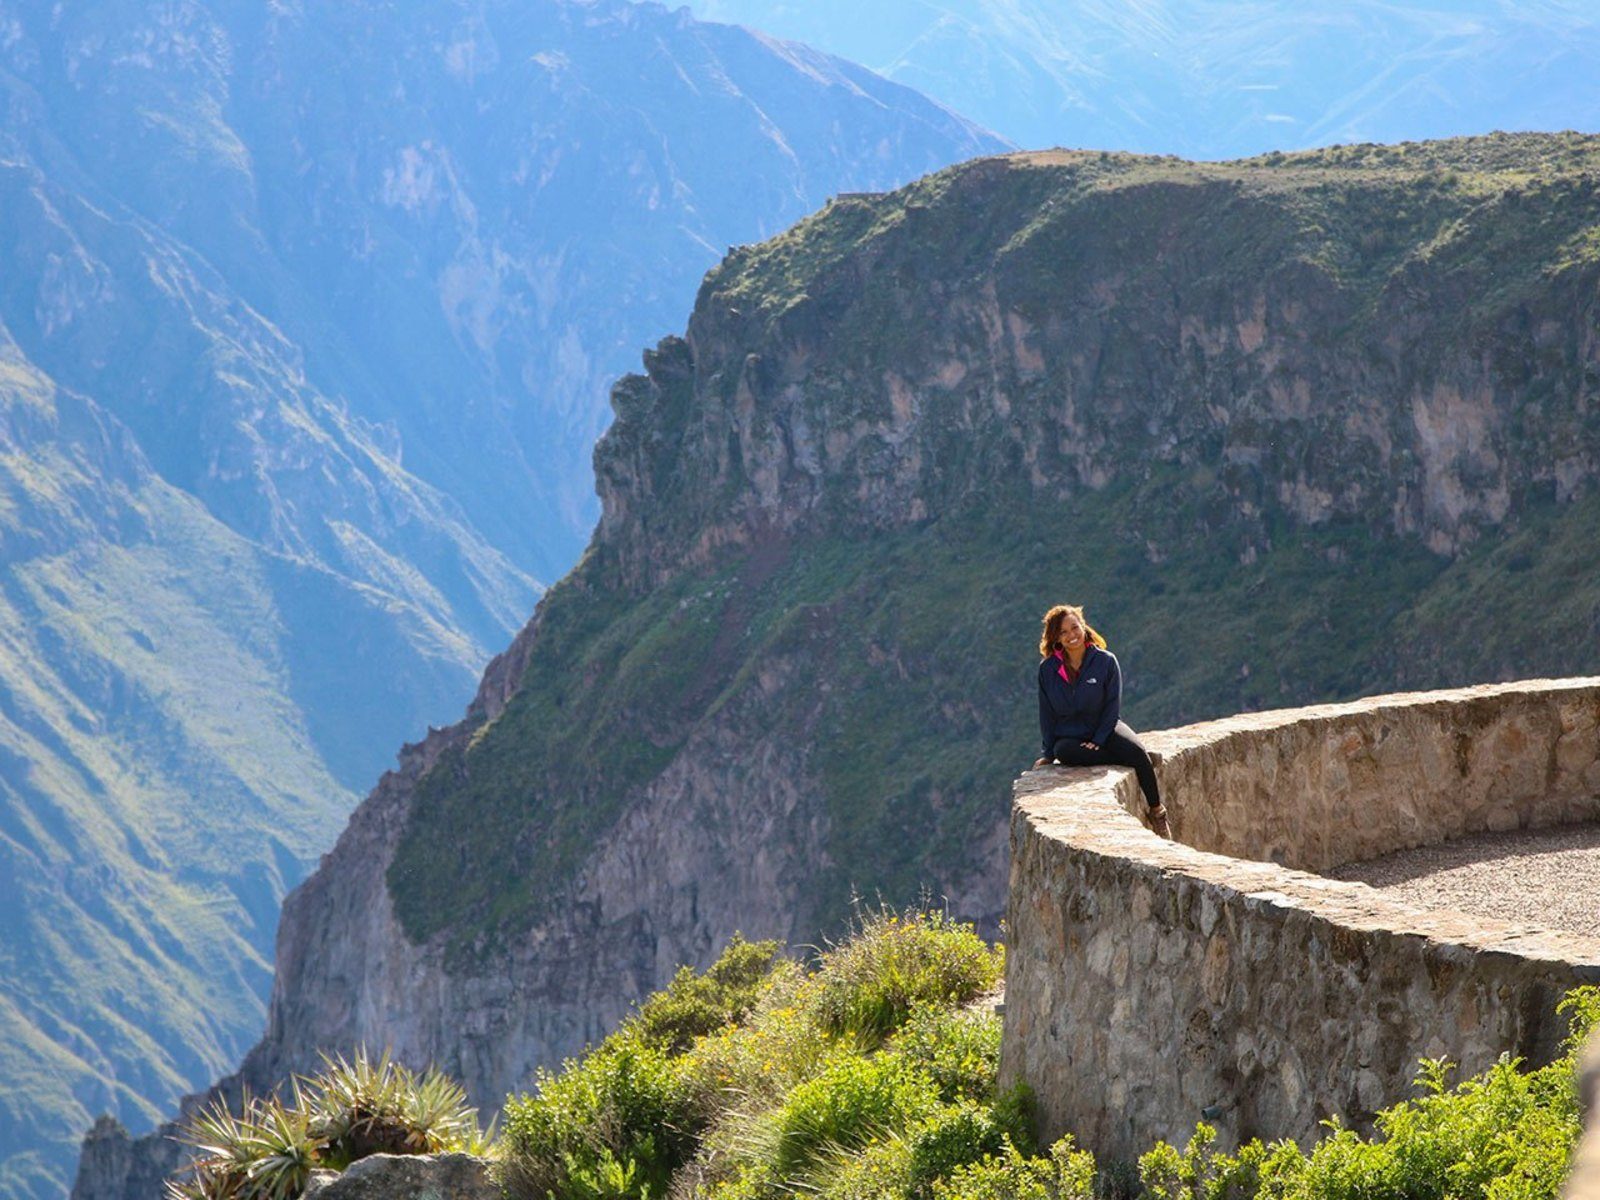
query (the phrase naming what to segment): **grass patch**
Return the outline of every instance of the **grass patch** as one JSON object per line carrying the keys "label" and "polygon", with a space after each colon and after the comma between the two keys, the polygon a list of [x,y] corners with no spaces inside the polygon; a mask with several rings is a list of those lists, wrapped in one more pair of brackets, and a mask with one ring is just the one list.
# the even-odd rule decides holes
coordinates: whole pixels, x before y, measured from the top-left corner
{"label": "grass patch", "polygon": [[896,912],[884,910],[864,918],[857,934],[827,953],[813,984],[813,1001],[822,1028],[835,1037],[851,1037],[866,1045],[875,1045],[906,1023],[915,1009],[924,1005],[951,1006],[997,985],[1003,972],[1002,958],[967,927],[950,921],[940,912],[929,912],[904,921]]}
{"label": "grass patch", "polygon": [[683,1052],[698,1038],[735,1023],[747,1015],[764,990],[776,962],[779,944],[773,941],[749,942],[736,934],[715,964],[700,976],[687,967],[681,968],[668,988],[649,997],[641,1007],[637,1019],[641,1037],[670,1055]]}

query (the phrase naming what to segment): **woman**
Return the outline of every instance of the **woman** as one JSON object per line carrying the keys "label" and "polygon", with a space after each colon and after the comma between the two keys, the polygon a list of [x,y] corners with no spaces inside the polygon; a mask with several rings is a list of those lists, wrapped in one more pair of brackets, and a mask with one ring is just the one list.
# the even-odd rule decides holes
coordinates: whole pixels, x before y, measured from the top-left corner
{"label": "woman", "polygon": [[1085,622],[1081,606],[1057,605],[1045,613],[1040,649],[1043,659],[1039,667],[1039,712],[1044,754],[1033,766],[1045,766],[1053,760],[1069,766],[1116,765],[1133,767],[1148,807],[1151,828],[1162,837],[1171,836],[1151,758],[1130,727],[1120,720],[1121,680],[1119,662],[1106,648],[1105,640]]}

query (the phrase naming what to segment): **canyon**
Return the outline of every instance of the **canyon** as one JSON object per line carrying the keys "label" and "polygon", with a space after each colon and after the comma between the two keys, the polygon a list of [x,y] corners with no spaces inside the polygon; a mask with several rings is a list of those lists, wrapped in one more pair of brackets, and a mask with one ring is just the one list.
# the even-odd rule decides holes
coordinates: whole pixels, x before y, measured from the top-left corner
{"label": "canyon", "polygon": [[[484,1108],[599,1035],[684,963],[703,964],[734,931],[805,945],[842,928],[857,896],[898,905],[925,891],[992,932],[1004,906],[1008,785],[1034,753],[1032,676],[1038,614],[1062,598],[1082,602],[1125,666],[1130,721],[1139,729],[1334,697],[1594,669],[1600,650],[1600,544],[1596,212],[1600,140],[1574,135],[1502,135],[1396,147],[1362,146],[1220,164],[1062,151],[978,159],[890,193],[845,195],[783,235],[732,251],[706,278],[683,336],[664,338],[612,392],[615,418],[594,456],[603,513],[587,552],[488,670],[464,720],[407,748],[312,877],[285,901],[267,1033],[222,1091],[269,1087],[330,1051],[368,1043],[455,1074]],[[82,1200],[145,1196],[171,1146],[106,1124],[88,1140],[75,1194]]]}

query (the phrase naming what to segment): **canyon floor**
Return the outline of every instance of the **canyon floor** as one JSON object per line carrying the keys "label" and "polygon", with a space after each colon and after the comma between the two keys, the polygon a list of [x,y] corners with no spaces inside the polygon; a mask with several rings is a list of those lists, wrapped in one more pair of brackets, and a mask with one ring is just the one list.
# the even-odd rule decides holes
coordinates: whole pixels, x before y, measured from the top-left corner
{"label": "canyon floor", "polygon": [[1480,834],[1347,865],[1329,873],[1334,878],[1364,882],[1417,906],[1449,909],[1522,924],[1532,924],[1586,936],[1600,937],[1600,824],[1586,823],[1543,829]]}

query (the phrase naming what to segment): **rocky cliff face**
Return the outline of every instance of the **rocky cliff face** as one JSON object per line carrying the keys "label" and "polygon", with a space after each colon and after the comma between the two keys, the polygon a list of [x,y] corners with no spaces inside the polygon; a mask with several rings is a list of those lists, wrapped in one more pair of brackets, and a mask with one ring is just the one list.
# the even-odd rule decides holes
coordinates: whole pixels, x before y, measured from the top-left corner
{"label": "rocky cliff face", "polygon": [[[285,905],[268,1033],[240,1075],[257,1088],[312,1064],[317,1049],[381,1044],[459,1075],[485,1107],[606,1027],[683,962],[702,962],[734,931],[806,942],[837,929],[853,891],[902,903],[926,888],[961,914],[992,922],[1002,906],[1007,785],[1035,750],[1032,647],[1041,610],[1062,598],[1083,601],[1124,662],[1135,726],[1416,684],[1593,669],[1600,654],[1600,516],[1596,212],[1600,141],[1564,135],[1347,150],[1219,165],[1085,154],[1017,155],[955,167],[891,195],[842,199],[779,239],[733,252],[706,280],[684,338],[667,338],[613,394],[617,418],[595,455],[604,515],[589,551],[488,674],[467,720],[414,748],[359,809],[333,853]],[[79,1197],[130,1196],[103,1154],[86,1156]]]}

